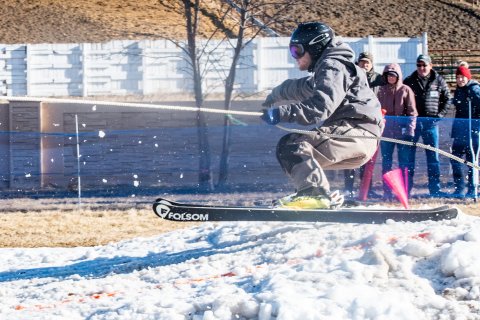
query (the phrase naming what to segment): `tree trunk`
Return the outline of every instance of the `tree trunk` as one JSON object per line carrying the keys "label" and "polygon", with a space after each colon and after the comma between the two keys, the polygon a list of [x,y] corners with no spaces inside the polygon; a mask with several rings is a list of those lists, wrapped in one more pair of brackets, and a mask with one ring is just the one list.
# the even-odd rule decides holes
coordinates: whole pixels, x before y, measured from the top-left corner
{"label": "tree trunk", "polygon": [[[224,121],[224,128],[222,146],[222,150],[220,162],[218,183],[217,185],[220,189],[226,186],[228,175],[228,170],[229,172],[228,165],[229,158],[231,143],[231,129],[229,117],[225,116]],[[225,109],[229,111],[230,107],[226,105]],[[224,102],[227,104],[227,101]]]}
{"label": "tree trunk", "polygon": [[[232,97],[236,75],[236,70],[242,49],[243,49],[244,31],[245,24],[247,13],[246,9],[250,1],[246,0],[244,2],[244,7],[240,8],[240,22],[239,31],[233,57],[228,76],[227,76],[225,84],[225,91],[224,110],[230,110]],[[231,125],[229,118],[226,116],[224,120],[224,130],[223,141],[219,172],[218,187],[225,187],[228,177],[228,164],[231,145]]]}
{"label": "tree trunk", "polygon": [[211,172],[211,158],[209,142],[208,137],[208,128],[206,123],[205,114],[198,110],[197,117],[198,138],[199,142],[199,186],[200,190],[209,192],[213,190],[213,182]]}
{"label": "tree trunk", "polygon": [[195,0],[193,7],[189,0],[184,1],[187,30],[188,52],[192,67],[194,90],[196,105],[199,111],[197,113],[197,127],[199,151],[199,189],[203,191],[213,191],[213,182],[211,172],[211,159],[210,148],[208,138],[208,130],[205,115],[201,110],[203,106],[203,94],[201,73],[196,48],[196,36],[198,19],[199,5],[199,0]]}

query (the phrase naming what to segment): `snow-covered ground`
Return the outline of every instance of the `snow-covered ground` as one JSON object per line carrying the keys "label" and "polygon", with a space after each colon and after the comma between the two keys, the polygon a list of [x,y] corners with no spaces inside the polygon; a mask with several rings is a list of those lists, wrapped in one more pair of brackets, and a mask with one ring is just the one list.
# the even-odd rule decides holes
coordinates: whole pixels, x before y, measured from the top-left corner
{"label": "snow-covered ground", "polygon": [[438,222],[404,223],[394,222],[378,225],[315,223],[207,223],[150,238],[140,238],[92,248],[74,248],[0,249],[0,319],[297,319],[480,319],[480,218],[462,215],[455,220]]}

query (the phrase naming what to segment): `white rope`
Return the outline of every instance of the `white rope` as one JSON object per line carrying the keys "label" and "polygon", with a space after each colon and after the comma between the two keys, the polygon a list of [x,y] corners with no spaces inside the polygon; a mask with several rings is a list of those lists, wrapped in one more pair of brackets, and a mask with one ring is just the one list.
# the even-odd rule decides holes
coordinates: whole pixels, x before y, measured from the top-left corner
{"label": "white rope", "polygon": [[307,135],[313,136],[318,135],[322,135],[330,138],[349,139],[347,138],[372,139],[412,146],[421,147],[421,148],[436,152],[456,161],[463,163],[475,169],[480,170],[480,165],[476,164],[453,155],[440,149],[424,144],[416,142],[413,142],[391,138],[384,137],[366,136],[343,135],[333,134],[329,134],[318,131],[314,131],[294,129],[284,127],[280,125],[275,125],[281,129],[289,132]]}
{"label": "white rope", "polygon": [[1,99],[12,101],[28,101],[52,103],[70,103],[94,105],[104,105],[113,106],[111,105],[126,107],[137,107],[168,110],[172,110],[196,112],[198,111],[210,113],[215,113],[235,115],[261,116],[263,112],[254,112],[244,111],[228,110],[212,108],[205,108],[203,107],[199,108],[195,107],[177,106],[157,104],[138,103],[118,102],[95,100],[72,99],[58,98],[30,97],[4,96]]}

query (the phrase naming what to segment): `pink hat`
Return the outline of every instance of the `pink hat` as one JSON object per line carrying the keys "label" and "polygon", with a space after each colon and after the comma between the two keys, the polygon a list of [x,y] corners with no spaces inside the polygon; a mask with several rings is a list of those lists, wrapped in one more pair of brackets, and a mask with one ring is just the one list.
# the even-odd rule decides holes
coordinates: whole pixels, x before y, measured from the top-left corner
{"label": "pink hat", "polygon": [[462,75],[466,77],[466,78],[470,80],[472,78],[470,70],[466,67],[464,66],[459,66],[456,71],[456,75]]}

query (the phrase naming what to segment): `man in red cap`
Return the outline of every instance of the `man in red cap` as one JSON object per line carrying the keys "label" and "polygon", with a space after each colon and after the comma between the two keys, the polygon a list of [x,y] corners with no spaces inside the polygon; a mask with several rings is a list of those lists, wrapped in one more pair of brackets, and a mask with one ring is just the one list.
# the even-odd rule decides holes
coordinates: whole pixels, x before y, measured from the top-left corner
{"label": "man in red cap", "polygon": [[[467,161],[473,162],[473,155],[477,153],[479,141],[480,120],[480,86],[478,82],[472,79],[470,70],[464,66],[459,66],[456,71],[456,80],[457,88],[454,94],[453,102],[456,109],[455,116],[455,120],[452,127],[451,137],[453,138],[452,150],[452,154],[460,158],[465,157]],[[454,189],[453,196],[459,198],[465,197],[464,190],[465,186],[463,170],[464,165],[457,161],[451,160],[454,183]],[[469,167],[468,174],[468,186],[467,197],[476,197],[476,192],[473,177],[473,169]],[[468,124],[471,118],[471,126]]]}

